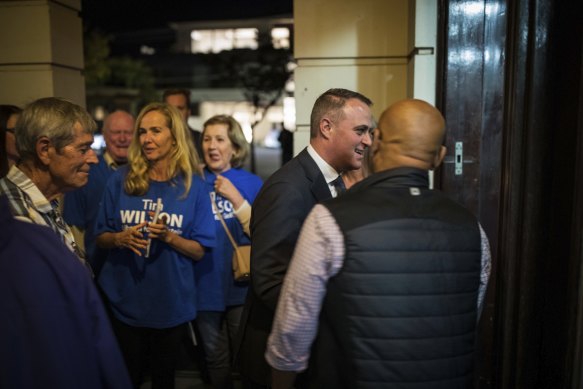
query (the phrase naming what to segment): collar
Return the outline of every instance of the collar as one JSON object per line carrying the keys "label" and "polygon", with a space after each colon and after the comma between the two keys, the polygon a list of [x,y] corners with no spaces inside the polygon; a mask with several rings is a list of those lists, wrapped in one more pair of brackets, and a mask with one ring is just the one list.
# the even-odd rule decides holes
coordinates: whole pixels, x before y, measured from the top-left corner
{"label": "collar", "polygon": [[330,182],[336,179],[340,174],[324,160],[320,156],[312,146],[310,143],[307,147],[307,151],[317,165],[319,169],[322,173],[326,181],[326,183],[330,184]]}
{"label": "collar", "polygon": [[379,183],[386,183],[391,186],[389,187],[400,188],[416,187],[425,189],[429,189],[429,175],[427,170],[409,167],[400,167],[373,174],[364,180],[354,185],[355,188],[363,188],[373,186]]}
{"label": "collar", "polygon": [[30,179],[30,178],[15,165],[13,165],[7,174],[6,178],[11,181],[27,195],[29,196],[35,209],[44,213],[48,213],[53,210],[53,206],[40,190]]}
{"label": "collar", "polygon": [[118,170],[116,169],[120,166],[118,164],[113,158],[106,150],[104,154],[103,153],[103,158],[107,165],[109,167],[113,170]]}

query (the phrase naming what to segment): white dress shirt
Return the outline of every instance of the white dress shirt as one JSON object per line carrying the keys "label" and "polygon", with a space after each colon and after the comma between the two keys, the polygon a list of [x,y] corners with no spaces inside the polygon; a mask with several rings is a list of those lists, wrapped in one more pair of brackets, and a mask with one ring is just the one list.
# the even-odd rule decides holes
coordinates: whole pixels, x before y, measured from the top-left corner
{"label": "white dress shirt", "polygon": [[308,144],[307,149],[309,154],[316,163],[319,169],[322,173],[327,183],[331,193],[333,197],[337,197],[338,195],[336,188],[332,183],[340,174],[322,158],[320,156],[312,146]]}

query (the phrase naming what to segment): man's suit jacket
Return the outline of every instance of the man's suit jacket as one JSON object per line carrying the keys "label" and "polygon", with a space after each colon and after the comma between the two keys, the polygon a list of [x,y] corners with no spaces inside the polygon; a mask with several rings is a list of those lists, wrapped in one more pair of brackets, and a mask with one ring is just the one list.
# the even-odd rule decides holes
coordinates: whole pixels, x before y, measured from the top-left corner
{"label": "man's suit jacket", "polygon": [[192,141],[198,156],[201,163],[204,163],[204,155],[202,147],[202,141],[201,139],[202,135],[200,131],[190,128],[192,127],[187,127],[189,128]]}
{"label": "man's suit jacket", "polygon": [[273,174],[265,183],[253,204],[251,224],[252,249],[251,256],[251,286],[248,293],[241,321],[235,353],[235,359],[242,375],[256,383],[266,385],[271,385],[271,369],[264,357],[268,337],[270,333],[283,280],[289,265],[301,227],[309,212],[315,204],[332,197],[329,187],[317,165],[305,148],[301,153]]}

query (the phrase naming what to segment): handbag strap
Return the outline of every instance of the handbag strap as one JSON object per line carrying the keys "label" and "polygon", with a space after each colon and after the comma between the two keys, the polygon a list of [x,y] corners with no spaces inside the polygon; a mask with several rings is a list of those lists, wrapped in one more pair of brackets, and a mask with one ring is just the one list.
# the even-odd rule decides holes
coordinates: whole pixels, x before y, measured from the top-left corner
{"label": "handbag strap", "polygon": [[238,250],[238,246],[231,233],[223,218],[221,213],[218,209],[212,196],[210,192],[209,195],[213,209],[218,216],[221,223],[229,239],[235,250]]}

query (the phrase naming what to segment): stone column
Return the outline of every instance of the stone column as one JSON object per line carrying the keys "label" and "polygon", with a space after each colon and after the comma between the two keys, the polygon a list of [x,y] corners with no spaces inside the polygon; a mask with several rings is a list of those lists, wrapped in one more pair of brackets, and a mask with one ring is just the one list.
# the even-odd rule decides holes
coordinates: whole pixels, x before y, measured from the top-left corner
{"label": "stone column", "polygon": [[55,96],[66,98],[85,107],[85,87],[83,73],[83,38],[82,21],[79,14],[81,7],[81,0],[60,0],[59,2],[47,0],[19,0],[15,1],[0,1],[0,103],[22,106],[40,97]]}

